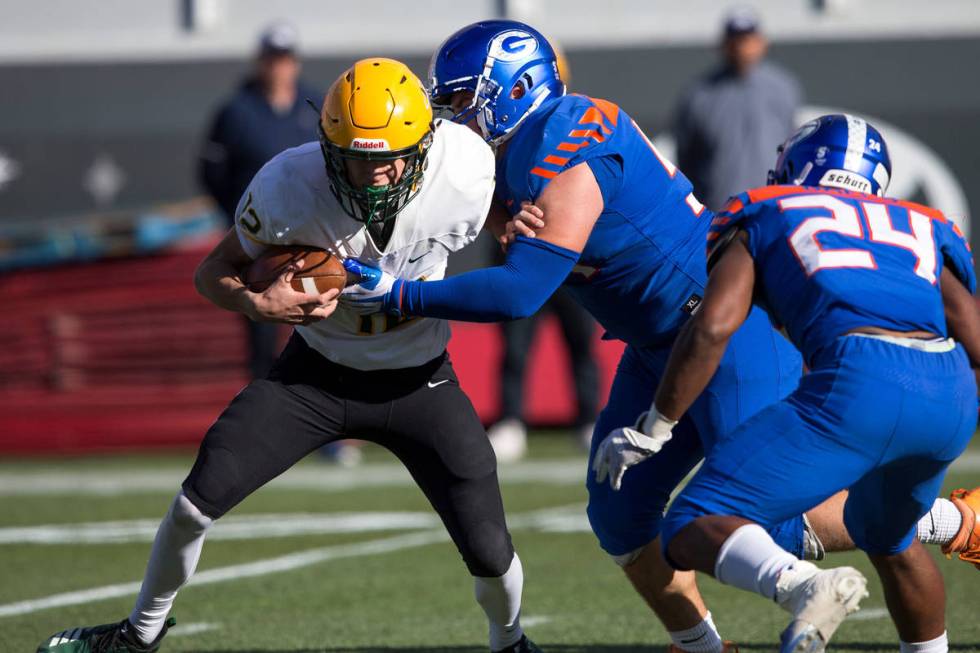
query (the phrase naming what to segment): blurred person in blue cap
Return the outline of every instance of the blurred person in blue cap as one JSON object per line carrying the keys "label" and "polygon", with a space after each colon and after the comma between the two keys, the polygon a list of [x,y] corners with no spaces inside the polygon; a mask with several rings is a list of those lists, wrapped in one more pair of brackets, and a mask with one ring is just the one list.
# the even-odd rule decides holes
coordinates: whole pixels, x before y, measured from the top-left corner
{"label": "blurred person in blue cap", "polygon": [[[275,22],[266,27],[260,35],[253,68],[234,94],[220,107],[213,120],[199,158],[199,180],[231,227],[237,204],[255,175],[265,163],[284,150],[301,145],[315,138],[318,114],[305,105],[307,98],[321,99],[324,93],[300,80],[301,64],[298,54],[298,32],[294,26],[285,22]],[[252,378],[264,378],[279,354],[279,328],[275,323],[246,320],[249,350],[249,373]],[[323,452],[328,458],[344,466],[357,465],[361,458],[360,448],[345,441],[325,446]]]}
{"label": "blurred person in blue cap", "polygon": [[[265,163],[283,150],[300,145],[315,138],[317,114],[305,105],[306,98],[322,98],[322,92],[300,81],[301,63],[298,56],[298,32],[291,24],[278,22],[266,27],[260,36],[252,70],[229,99],[222,104],[212,121],[208,135],[200,152],[198,177],[205,190],[215,201],[230,227],[239,200],[254,176]],[[252,378],[262,378],[269,370],[277,355],[277,328],[275,324],[248,321],[250,371]]]}
{"label": "blurred person in blue cap", "polygon": [[795,115],[802,99],[801,86],[790,73],[765,59],[768,47],[758,14],[750,8],[740,7],[729,12],[724,22],[721,42],[722,64],[692,84],[683,95],[675,114],[674,129],[677,145],[677,164],[693,184],[695,195],[712,210],[719,210],[730,196],[765,183],[772,153],[795,129]]}

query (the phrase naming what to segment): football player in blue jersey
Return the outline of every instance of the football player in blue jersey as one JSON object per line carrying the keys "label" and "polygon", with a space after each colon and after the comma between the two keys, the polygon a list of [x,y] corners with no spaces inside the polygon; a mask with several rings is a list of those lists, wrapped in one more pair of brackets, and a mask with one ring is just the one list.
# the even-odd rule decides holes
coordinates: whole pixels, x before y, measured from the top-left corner
{"label": "football player in blue jersey", "polygon": [[765,530],[849,487],[843,517],[849,536],[870,558],[882,580],[886,602],[900,636],[902,652],[943,653],[947,650],[942,576],[915,536],[917,521],[929,511],[949,464],[965,449],[977,424],[977,373],[980,369],[980,315],[973,294],[977,288],[972,259],[961,233],[938,210],[883,197],[890,173],[887,146],[878,131],[859,118],[830,114],[806,124],[782,147],[770,185],[738,196],[714,220],[708,239],[710,276],[700,309],[679,334],[650,413],[668,426],[694,406],[726,354],[726,347],[755,306],[764,306],[804,356],[809,371],[792,394],[748,419],[707,454],[706,462],[674,502],[662,526],[662,541],[667,559],[675,568],[701,570],[728,584],[767,596],[794,616],[781,637],[781,652],[823,651],[830,636],[867,593],[864,575],[850,567],[822,570],[784,550]]}
{"label": "football player in blue jersey", "polygon": [[[424,284],[396,279],[351,260],[348,267],[366,279],[340,298],[396,313],[478,321],[497,321],[530,315],[562,282],[614,337],[628,343],[593,439],[590,462],[597,474],[588,476],[590,522],[602,546],[615,559],[669,631],[676,651],[716,653],[726,650],[699,595],[691,572],[675,573],[662,559],[658,538],[663,511],[672,490],[710,448],[739,423],[795,389],[801,369],[799,356],[772,328],[762,309],[752,310],[702,397],[674,428],[646,413],[679,328],[699,306],[707,278],[703,245],[712,219],[692,194],[689,182],[650,142],[626,113],[611,102],[566,94],[556,74],[553,50],[532,27],[512,21],[490,21],[467,26],[449,38],[434,56],[431,71],[433,101],[451,107],[457,119],[479,131],[494,146],[498,159],[496,204],[490,212],[505,220],[522,206],[553,217],[544,223],[528,217],[538,232],[512,240],[505,265]],[[770,529],[777,542],[799,555],[816,548],[814,532],[841,532],[839,499],[808,513],[815,529],[804,529],[805,519],[796,516]],[[637,467],[627,478],[622,475],[631,464]]]}
{"label": "football player in blue jersey", "polygon": [[[475,321],[498,321],[531,315],[562,283],[600,322],[610,337],[628,342],[608,403],[598,421],[590,458],[597,468],[605,468],[612,457],[632,457],[637,470],[624,480],[619,466],[609,481],[589,473],[589,518],[603,548],[615,558],[664,623],[680,650],[715,653],[726,650],[696,589],[693,573],[675,573],[663,562],[657,540],[663,511],[672,490],[702,458],[702,445],[708,448],[743,420],[792,391],[802,370],[799,355],[772,328],[763,310],[754,310],[701,402],[675,427],[673,440],[651,459],[621,429],[635,425],[652,399],[676,333],[700,303],[706,280],[704,245],[712,216],[696,199],[685,176],[653,146],[627,113],[609,101],[564,93],[551,46],[534,28],[513,21],[488,21],[464,28],[446,40],[433,59],[430,91],[436,104],[452,107],[458,121],[472,125],[495,147],[498,161],[495,213],[508,217],[529,199],[552,217],[534,238],[519,237],[509,246],[505,264],[436,282],[419,283],[394,279],[348,260],[351,269],[366,276],[366,282],[349,289],[340,299],[398,313]],[[773,530],[785,547],[803,554],[804,520],[795,516]]]}

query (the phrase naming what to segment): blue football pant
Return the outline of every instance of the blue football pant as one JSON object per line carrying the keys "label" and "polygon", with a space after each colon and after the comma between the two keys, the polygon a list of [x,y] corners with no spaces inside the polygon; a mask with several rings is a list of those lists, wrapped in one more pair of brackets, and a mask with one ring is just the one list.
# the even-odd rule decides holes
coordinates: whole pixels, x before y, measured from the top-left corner
{"label": "blue football pant", "polygon": [[[589,493],[588,518],[602,548],[612,556],[624,556],[650,543],[660,533],[661,521],[672,492],[702,458],[704,451],[709,451],[744,421],[762,409],[788,395],[798,384],[802,366],[799,354],[785,339],[773,330],[767,316],[755,308],[745,323],[733,337],[719,368],[709,385],[673,431],[673,437],[658,454],[626,471],[620,491],[613,491],[607,482],[598,484],[590,469],[599,443],[614,429],[633,425],[640,414],[649,408],[669,357],[670,347],[655,349],[628,346],[619,364],[607,405],[600,414],[593,437],[586,485]],[[773,536],[785,548],[802,553],[803,539],[802,516],[797,516],[773,528]]]}
{"label": "blue football pant", "polygon": [[673,503],[663,526],[663,550],[678,531],[702,515],[735,515],[769,528],[812,508],[839,491],[850,488],[844,512],[845,525],[857,547],[871,554],[886,555],[902,552],[914,541],[917,520],[929,510],[940,490],[947,466],[965,449],[976,427],[977,407],[976,384],[962,347],[944,353],[920,351],[870,338],[844,336],[816,356],[814,367],[791,395],[748,420],[707,456],[706,462]]}

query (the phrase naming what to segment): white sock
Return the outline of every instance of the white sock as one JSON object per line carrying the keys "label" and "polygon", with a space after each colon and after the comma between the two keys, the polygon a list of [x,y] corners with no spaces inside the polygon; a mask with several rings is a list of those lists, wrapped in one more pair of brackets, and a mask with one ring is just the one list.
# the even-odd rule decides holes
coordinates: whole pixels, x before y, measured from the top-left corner
{"label": "white sock", "polygon": [[948,653],[948,644],[947,633],[945,632],[940,636],[931,640],[923,642],[912,643],[900,642],[900,653]]}
{"label": "white sock", "polygon": [[681,650],[692,653],[722,653],[724,649],[723,642],[713,622],[711,614],[709,611],[700,623],[687,630],[668,632],[674,645]]}
{"label": "white sock", "polygon": [[927,544],[945,545],[953,539],[961,527],[962,521],[962,515],[953,503],[947,499],[937,498],[929,512],[920,519],[917,528],[917,537],[920,542]]}
{"label": "white sock", "polygon": [[724,543],[719,553],[715,568],[715,576],[720,582],[760,594],[769,599],[775,599],[777,581],[781,572],[799,562],[797,558],[778,546],[763,528],[755,524],[747,524],[734,531]]}
{"label": "white sock", "polygon": [[515,552],[512,562],[507,572],[499,577],[474,577],[476,599],[486,614],[489,622],[489,639],[491,651],[499,651],[515,644],[524,636],[519,621],[523,583],[523,571],[520,559]]}
{"label": "white sock", "polygon": [[153,642],[159,635],[179,589],[192,575],[197,566],[206,532],[214,521],[199,511],[181,491],[175,498],[156,535],[139,595],[129,620],[138,639],[145,644]]}

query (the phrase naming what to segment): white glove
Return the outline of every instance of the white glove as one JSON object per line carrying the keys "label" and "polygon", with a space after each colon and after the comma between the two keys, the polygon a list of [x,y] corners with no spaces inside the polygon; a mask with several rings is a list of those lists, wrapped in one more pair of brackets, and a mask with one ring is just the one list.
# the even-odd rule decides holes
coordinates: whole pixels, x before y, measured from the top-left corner
{"label": "white glove", "polygon": [[392,288],[400,280],[390,274],[379,269],[360,262],[355,259],[348,258],[342,262],[346,270],[358,278],[358,282],[345,288],[339,297],[339,302],[358,313],[363,314],[371,314],[381,312],[395,312],[395,306],[390,306]]}
{"label": "white glove", "polygon": [[624,427],[616,429],[609,433],[599,445],[592,466],[597,482],[602,484],[608,475],[611,488],[616,492],[620,489],[623,476],[630,467],[642,462],[659,451],[672,438],[672,428],[677,424],[677,420],[670,420],[651,407],[651,410],[640,415],[634,427]]}

